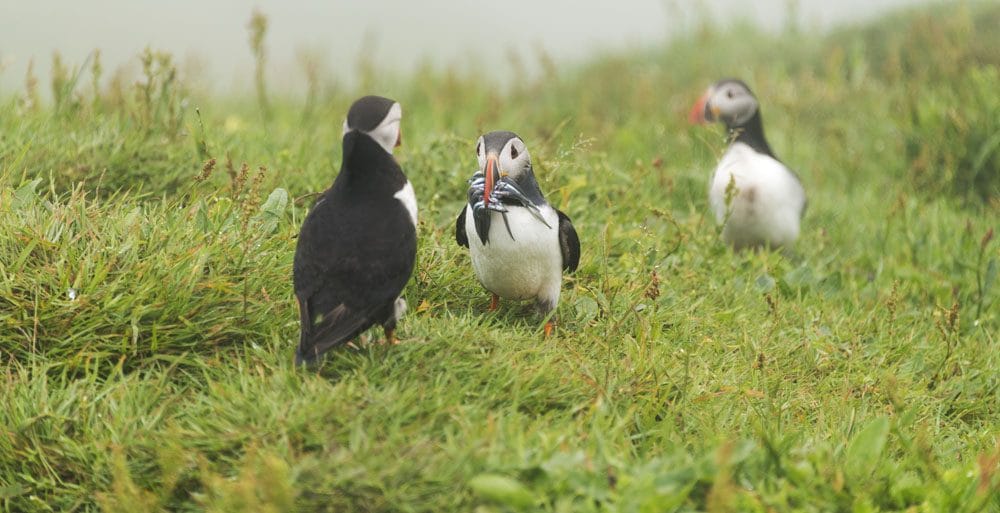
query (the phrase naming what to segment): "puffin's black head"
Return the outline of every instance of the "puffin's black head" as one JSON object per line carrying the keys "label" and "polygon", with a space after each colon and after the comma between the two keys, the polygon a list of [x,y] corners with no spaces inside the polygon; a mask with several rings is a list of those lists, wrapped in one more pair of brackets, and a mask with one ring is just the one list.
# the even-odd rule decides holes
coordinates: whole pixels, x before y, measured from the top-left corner
{"label": "puffin's black head", "polygon": [[729,129],[741,128],[747,124],[759,110],[759,103],[750,89],[745,83],[737,79],[723,79],[710,86],[693,107],[688,118],[693,123],[700,123],[720,121]]}
{"label": "puffin's black head", "polygon": [[476,144],[476,150],[479,168],[483,173],[486,181],[484,201],[489,204],[489,195],[497,181],[503,177],[509,177],[514,181],[531,175],[531,165],[530,156],[522,139],[514,133],[509,131],[494,131],[481,136]]}
{"label": "puffin's black head", "polygon": [[380,145],[387,153],[392,154],[395,147],[401,145],[401,120],[402,112],[400,104],[390,99],[378,96],[365,96],[355,101],[352,105],[344,122],[343,132],[345,136],[350,132],[354,131],[366,134]]}

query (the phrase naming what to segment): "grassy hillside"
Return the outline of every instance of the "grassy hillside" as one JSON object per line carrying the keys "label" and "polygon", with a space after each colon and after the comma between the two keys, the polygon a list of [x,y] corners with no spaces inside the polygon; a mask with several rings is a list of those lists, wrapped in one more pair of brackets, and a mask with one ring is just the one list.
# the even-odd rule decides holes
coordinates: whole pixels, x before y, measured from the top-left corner
{"label": "grassy hillside", "polygon": [[[335,88],[315,79],[305,100],[206,97],[187,89],[168,55],[146,53],[140,83],[103,79],[100,66],[55,65],[52,105],[39,102],[36,83],[0,102],[0,359],[0,511],[717,511],[1000,511],[1000,302],[997,298],[1000,222],[1000,7],[963,3],[925,12],[908,12],[829,35],[789,33],[771,37],[743,27],[702,30],[668,46],[628,56],[603,56],[580,68],[545,67],[543,76],[499,92],[475,77],[432,70],[390,79],[363,65],[358,89]],[[421,210],[419,262],[405,295],[412,309],[401,325],[402,346],[335,350],[318,372],[291,365],[298,329],[290,276],[296,233],[314,193],[330,185],[339,166],[341,121],[352,99],[369,91],[396,98],[404,107],[404,145],[398,156],[416,189]],[[494,314],[451,230],[475,164],[473,144],[480,132],[513,129],[526,140],[547,198],[571,216],[583,242],[581,269],[566,283],[555,337],[542,340],[540,320],[527,304],[506,303]],[[687,125],[687,108],[711,81],[724,76],[744,77],[761,99],[766,132],[777,154],[800,173],[811,201],[794,253],[734,253],[720,243],[705,200],[708,176],[725,144],[720,128]]]}

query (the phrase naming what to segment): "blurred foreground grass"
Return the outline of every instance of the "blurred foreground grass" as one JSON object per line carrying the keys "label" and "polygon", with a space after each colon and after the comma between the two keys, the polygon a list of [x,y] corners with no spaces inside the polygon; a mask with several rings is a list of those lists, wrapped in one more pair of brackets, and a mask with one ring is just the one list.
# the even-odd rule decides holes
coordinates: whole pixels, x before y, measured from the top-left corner
{"label": "blurred foreground grass", "polygon": [[[745,27],[700,31],[665,47],[627,56],[604,56],[574,70],[546,66],[543,76],[497,93],[472,77],[431,70],[392,80],[363,67],[357,91],[313,84],[305,101],[206,97],[187,90],[169,55],[143,53],[143,78],[134,86],[117,79],[99,88],[100,65],[77,69],[55,62],[52,105],[42,105],[35,84],[0,103],[0,354],[5,368],[0,404],[0,507],[5,511],[531,511],[1000,511],[1000,348],[997,344],[1000,171],[1000,7],[965,3],[888,17],[871,25],[821,36],[797,33],[768,36]],[[398,155],[415,186],[421,208],[419,264],[406,295],[412,310],[401,326],[405,345],[334,352],[319,374],[291,366],[298,325],[289,279],[295,234],[314,193],[331,183],[339,165],[340,122],[351,99],[367,91],[394,97],[404,104],[405,145]],[[526,305],[506,304],[494,315],[451,234],[475,160],[472,145],[480,132],[512,128],[526,139],[547,197],[573,218],[585,247],[580,271],[566,285],[557,337],[542,341],[538,320]],[[704,198],[708,176],[725,144],[717,127],[687,127],[685,111],[709,81],[733,75],[745,78],[760,97],[771,146],[802,176],[811,201],[796,254],[734,254],[719,243]]]}

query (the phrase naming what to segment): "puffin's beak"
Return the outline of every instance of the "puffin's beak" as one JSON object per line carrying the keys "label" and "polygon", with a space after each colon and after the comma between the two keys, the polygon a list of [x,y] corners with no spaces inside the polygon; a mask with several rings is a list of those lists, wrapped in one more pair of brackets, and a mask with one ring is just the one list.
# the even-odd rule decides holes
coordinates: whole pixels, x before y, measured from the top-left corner
{"label": "puffin's beak", "polygon": [[692,108],[689,114],[689,122],[693,124],[703,124],[709,121],[713,121],[714,116],[708,101],[711,93],[711,89],[708,89],[697,101]]}
{"label": "puffin's beak", "polygon": [[483,200],[484,206],[488,206],[490,202],[490,196],[496,182],[499,178],[499,172],[496,155],[492,154],[487,156],[487,159],[485,173],[485,183]]}
{"label": "puffin's beak", "polygon": [[402,129],[400,126],[398,133],[397,140],[395,144],[395,147],[400,147],[402,144]]}

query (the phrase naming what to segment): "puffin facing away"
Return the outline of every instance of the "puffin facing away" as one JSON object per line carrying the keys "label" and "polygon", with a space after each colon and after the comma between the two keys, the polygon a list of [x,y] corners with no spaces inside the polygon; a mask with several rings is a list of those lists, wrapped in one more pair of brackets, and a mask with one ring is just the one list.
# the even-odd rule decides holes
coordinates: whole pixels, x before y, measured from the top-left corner
{"label": "puffin facing away", "polygon": [[396,101],[376,96],[365,96],[351,106],[343,127],[343,153],[341,169],[332,186],[322,194],[304,220],[298,239],[294,262],[294,288],[299,306],[301,329],[296,364],[313,363],[326,351],[349,341],[375,324],[381,325],[389,342],[394,342],[395,325],[407,308],[400,294],[411,275],[415,262],[417,206],[412,186],[393,157],[393,149],[401,144],[401,107]]}
{"label": "puffin facing away", "polygon": [[[481,136],[476,145],[479,171],[473,175],[468,192],[468,203],[458,216],[455,229],[457,244],[469,248],[474,272],[482,285],[492,293],[490,311],[497,309],[499,297],[510,299],[534,299],[543,315],[555,309],[559,300],[563,271],[575,272],[580,259],[580,241],[569,217],[546,202],[533,173],[530,156],[523,140],[510,131],[494,131]],[[550,320],[545,327],[545,336],[551,335],[553,326]]]}
{"label": "puffin facing away", "polygon": [[798,176],[775,156],[765,138],[758,101],[745,83],[735,79],[725,79],[711,85],[690,111],[690,121],[695,123],[722,122],[726,127],[729,139],[729,146],[713,173],[709,186],[709,201],[718,224],[723,225],[722,239],[736,249],[764,247],[790,247],[799,235],[801,219],[806,206],[805,192]]}

